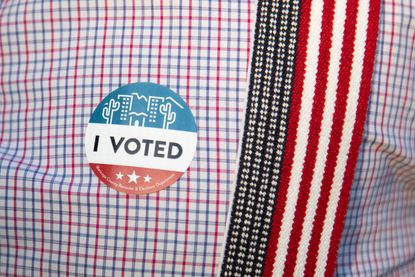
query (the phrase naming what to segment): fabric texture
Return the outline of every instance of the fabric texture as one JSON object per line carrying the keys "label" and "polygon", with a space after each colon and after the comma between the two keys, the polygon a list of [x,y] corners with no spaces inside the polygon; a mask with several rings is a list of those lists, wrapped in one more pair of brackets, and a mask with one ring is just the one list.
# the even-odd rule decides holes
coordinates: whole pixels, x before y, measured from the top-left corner
{"label": "fabric texture", "polygon": [[372,80],[370,101],[364,136],[350,198],[347,215],[337,262],[337,276],[415,276],[415,51],[415,2],[402,0],[394,1],[384,0],[381,5],[379,31],[373,80]]}
{"label": "fabric texture", "polygon": [[[12,1],[2,2],[0,18],[1,25],[0,80],[1,86],[0,227],[0,274],[33,276],[40,275],[152,276],[213,276],[219,262],[239,138],[239,127],[244,105],[253,4],[245,1]],[[83,143],[86,125],[94,108],[109,93],[124,84],[148,81],[168,86],[185,100],[193,112],[197,122],[199,142],[196,155],[189,169],[177,183],[159,193],[142,196],[131,196],[120,193],[99,182],[87,164]]]}
{"label": "fabric texture", "polygon": [[[251,71],[250,88],[238,178],[231,212],[222,276],[332,276],[335,268],[336,256],[345,215],[348,198],[363,132],[374,62],[380,2],[376,0],[370,1],[324,1],[315,0],[288,3],[271,1],[259,1]],[[277,111],[275,117],[268,105],[276,109],[285,105],[286,110]],[[278,159],[270,159],[273,152],[267,153],[268,148],[273,148]],[[295,69],[292,87],[291,80],[293,65]],[[272,99],[281,99],[280,105]],[[279,75],[279,71],[285,72],[285,76]],[[273,128],[278,124],[284,128]],[[272,219],[266,213],[273,214]]]}
{"label": "fabric texture", "polygon": [[232,206],[229,221],[221,276],[260,276],[262,272],[270,229],[270,225],[281,171],[281,162],[284,151],[285,139],[287,135],[287,122],[293,78],[296,40],[300,4],[298,0],[282,3],[271,1],[259,1],[257,7],[255,32],[250,73],[250,80],[245,117],[238,170]]}
{"label": "fabric texture", "polygon": [[[229,213],[240,164],[238,157],[249,98],[249,60],[254,30],[257,3],[251,0],[165,1],[61,1],[5,1],[0,4],[0,276],[91,276],[214,276],[221,271],[227,217]],[[291,241],[285,249],[273,236],[267,247],[273,245],[276,259],[270,259],[268,274],[285,275],[315,272],[345,276],[415,276],[415,134],[414,3],[410,0],[382,0],[380,10],[379,32],[368,113],[356,169],[347,171],[351,187],[350,202],[345,197],[338,207],[347,214],[342,233],[342,223],[334,225],[335,243],[340,242],[336,265],[336,245],[324,245],[328,255],[312,255],[320,246],[312,239],[311,252],[303,256],[304,228],[309,208],[290,209],[293,224],[280,230]],[[198,147],[191,167],[177,183],[160,192],[142,196],[124,195],[99,182],[87,164],[83,143],[86,125],[94,108],[108,93],[125,84],[148,81],[168,86],[185,100],[193,112],[198,128]],[[347,11],[349,20],[363,19],[365,12],[353,14],[375,0],[323,1],[298,1],[303,6],[298,15],[308,18],[311,25],[304,25],[303,35],[310,33],[310,43],[323,45],[312,50],[330,59],[330,44],[341,48],[342,38],[328,40],[330,32],[342,33],[341,20],[334,11]],[[316,104],[306,115],[314,118],[309,124],[311,132],[299,131],[297,135],[305,143],[318,132],[329,132],[332,125],[317,121],[322,106]],[[251,246],[263,249],[265,234],[234,243],[252,255],[241,258],[255,267],[264,253],[252,251]],[[313,196],[313,187],[300,186],[302,193],[283,194],[279,185],[270,188],[262,184],[260,193],[275,189],[280,193],[273,211],[277,211],[282,196],[292,202]],[[304,93],[298,92],[291,104],[335,101],[329,97],[313,100],[312,91],[303,89]],[[329,80],[336,85],[337,78],[325,78],[328,64],[323,63],[310,72],[320,72],[317,83]],[[250,226],[257,232],[263,232],[253,220]],[[297,169],[301,178],[302,168],[315,162],[311,160]],[[297,3],[297,1],[260,1],[270,3]],[[343,54],[346,63],[353,62],[352,55]],[[378,27],[368,18],[372,24],[367,32],[373,32]],[[273,214],[287,219],[285,210]],[[291,136],[285,139],[289,144],[298,142]],[[250,206],[253,216],[263,213]],[[333,190],[322,189],[327,198]],[[322,235],[322,244],[332,242]],[[300,60],[311,61],[304,53]],[[309,128],[299,121],[298,126]]]}
{"label": "fabric texture", "polygon": [[295,76],[289,123],[289,128],[282,170],[281,184],[275,207],[267,259],[265,265],[264,276],[332,276],[335,268],[336,257],[359,147],[362,137],[372,74],[376,42],[380,1],[302,1]]}

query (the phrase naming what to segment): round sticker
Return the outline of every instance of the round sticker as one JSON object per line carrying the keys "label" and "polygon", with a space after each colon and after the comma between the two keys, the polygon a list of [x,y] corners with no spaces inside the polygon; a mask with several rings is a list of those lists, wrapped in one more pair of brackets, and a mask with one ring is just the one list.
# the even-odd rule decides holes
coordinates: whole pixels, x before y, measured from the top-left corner
{"label": "round sticker", "polygon": [[181,97],[165,86],[152,83],[135,83],[123,86],[110,93],[94,110],[86,130],[85,145],[87,159],[93,171],[101,181],[110,187],[118,191],[130,194],[145,194],[162,190],[177,181],[188,168],[193,158],[197,143],[197,129],[194,118],[189,108]]}

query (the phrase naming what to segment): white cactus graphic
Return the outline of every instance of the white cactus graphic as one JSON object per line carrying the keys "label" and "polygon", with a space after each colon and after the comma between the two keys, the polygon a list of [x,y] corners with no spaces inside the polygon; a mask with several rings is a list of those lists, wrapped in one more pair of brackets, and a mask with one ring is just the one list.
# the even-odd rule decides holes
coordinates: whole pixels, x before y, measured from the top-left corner
{"label": "white cactus graphic", "polygon": [[176,113],[171,111],[171,107],[172,107],[171,103],[166,103],[168,104],[164,104],[160,105],[160,113],[164,115],[163,128],[164,129],[169,129],[169,126],[175,122],[176,118]]}
{"label": "white cactus graphic", "polygon": [[120,109],[120,103],[116,101],[113,99],[111,99],[108,104],[108,106],[104,107],[102,113],[103,118],[106,119],[106,123],[108,124],[112,124],[113,117],[113,113]]}

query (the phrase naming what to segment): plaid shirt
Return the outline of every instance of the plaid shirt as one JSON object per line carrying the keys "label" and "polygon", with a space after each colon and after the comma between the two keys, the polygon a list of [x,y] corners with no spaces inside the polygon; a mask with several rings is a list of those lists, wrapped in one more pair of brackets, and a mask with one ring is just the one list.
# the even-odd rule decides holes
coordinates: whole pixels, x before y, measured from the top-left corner
{"label": "plaid shirt", "polygon": [[[227,216],[232,197],[241,127],[243,123],[250,52],[254,27],[256,4],[252,1],[228,1],[75,1],[5,1],[0,4],[0,128],[0,275],[56,275],[213,276],[219,272]],[[386,1],[382,2],[374,71],[368,115],[351,193],[348,211],[337,260],[336,275],[387,275],[412,276],[415,272],[415,112],[414,3],[408,0]],[[198,127],[198,147],[191,166],[175,184],[157,193],[137,196],[120,193],[102,184],[91,171],[86,159],[83,141],[86,125],[94,108],[108,93],[123,85],[133,82],[151,82],[166,85],[179,94],[193,111]]]}

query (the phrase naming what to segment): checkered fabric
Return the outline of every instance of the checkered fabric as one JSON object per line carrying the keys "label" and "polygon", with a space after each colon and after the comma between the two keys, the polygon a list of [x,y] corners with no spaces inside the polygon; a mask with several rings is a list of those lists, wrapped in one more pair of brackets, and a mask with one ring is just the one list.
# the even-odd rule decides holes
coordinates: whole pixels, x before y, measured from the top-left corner
{"label": "checkered fabric", "polygon": [[[98,0],[4,1],[0,4],[0,276],[60,276],[213,276],[218,273],[224,241],[225,223],[231,201],[237,163],[237,152],[244,115],[247,84],[248,61],[254,26],[256,4],[253,0],[121,1]],[[381,7],[379,33],[369,110],[338,256],[335,276],[415,276],[415,126],[414,3],[410,0],[383,0]],[[179,94],[189,105],[196,119],[199,137],[196,155],[189,169],[177,183],[157,193],[141,196],[121,194],[99,182],[88,166],[83,145],[86,125],[94,108],[108,93],[125,84],[148,81],[165,85]]]}
{"label": "checkered fabric", "polygon": [[[121,276],[122,274],[140,276],[213,276],[219,261],[232,182],[239,136],[239,123],[243,113],[252,19],[254,5],[247,1],[60,1],[6,1],[1,4],[0,18],[1,26],[0,78],[1,100],[0,217],[1,275],[72,275]],[[87,163],[83,145],[86,125],[94,108],[108,93],[124,84],[148,81],[165,85],[179,94],[189,105],[196,119],[199,139],[196,155],[189,169],[177,183],[158,193],[141,196],[131,196],[120,193],[98,182]]]}
{"label": "checkered fabric", "polygon": [[348,211],[337,261],[337,276],[415,276],[415,23],[414,19],[415,9],[415,2],[410,0],[383,0],[381,6],[380,21],[374,72],[371,89],[371,94],[365,132],[351,193]]}

